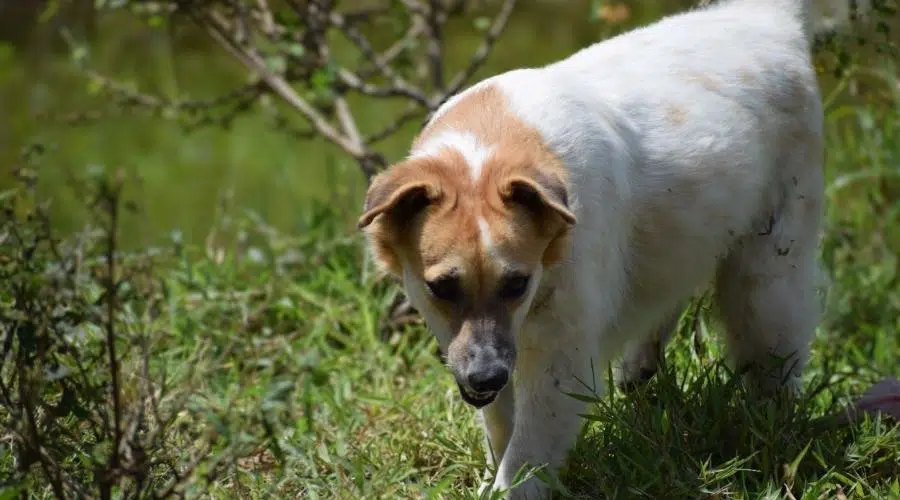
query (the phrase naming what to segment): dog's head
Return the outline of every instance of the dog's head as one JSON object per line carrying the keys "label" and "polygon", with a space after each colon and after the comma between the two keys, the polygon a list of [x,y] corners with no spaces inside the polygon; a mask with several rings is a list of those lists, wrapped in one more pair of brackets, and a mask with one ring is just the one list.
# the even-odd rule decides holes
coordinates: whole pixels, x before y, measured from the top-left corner
{"label": "dog's head", "polygon": [[566,234],[576,219],[570,208],[566,180],[557,160],[536,142],[533,134],[526,137],[504,136],[491,144],[491,137],[456,128],[434,133],[430,139],[420,137],[411,157],[373,178],[358,225],[366,230],[372,255],[386,270],[402,279],[409,299],[422,314],[441,345],[465,401],[478,408],[490,403],[510,379],[516,358],[516,335],[533,301],[544,269],[561,258],[566,246]]}

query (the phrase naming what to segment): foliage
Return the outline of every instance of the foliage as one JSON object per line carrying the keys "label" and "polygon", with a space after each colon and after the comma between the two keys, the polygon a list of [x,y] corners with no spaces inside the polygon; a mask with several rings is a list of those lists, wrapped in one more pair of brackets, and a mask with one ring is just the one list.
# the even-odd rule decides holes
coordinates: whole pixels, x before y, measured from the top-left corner
{"label": "foliage", "polygon": [[[133,179],[119,170],[86,168],[87,174],[68,179],[75,192],[65,210],[84,209],[89,225],[73,234],[60,233],[46,214],[63,196],[63,187],[42,196],[34,187],[44,178],[60,175],[66,150],[55,156],[42,144],[27,148],[15,166],[17,184],[0,197],[0,437],[0,497],[132,497],[473,498],[486,461],[473,411],[462,403],[427,331],[414,315],[395,317],[387,313],[403,300],[399,287],[373,274],[358,237],[341,225],[347,208],[338,203],[302,213],[295,229],[284,234],[258,214],[224,202],[202,246],[175,232],[165,245],[124,251],[119,235],[139,228],[153,205],[132,206]],[[829,215],[821,256],[831,279],[827,317],[818,334],[804,398],[796,407],[752,403],[720,363],[721,349],[711,334],[717,329],[702,308],[687,313],[663,370],[642,389],[591,399],[590,421],[566,472],[564,485],[574,497],[886,498],[900,496],[900,425],[885,417],[871,417],[839,427],[827,416],[879,377],[900,375],[900,274],[900,181],[900,90],[891,61],[874,65],[851,57],[826,96]],[[246,92],[211,101],[150,94],[91,68],[91,52],[80,52],[79,61],[99,96],[115,98],[112,108],[149,110],[189,126],[223,125],[241,114],[261,114],[290,130],[296,123],[275,89],[282,78],[340,133],[339,97],[362,113],[384,98],[341,84],[339,69],[326,78],[312,75],[329,64],[309,58],[287,37],[262,41],[270,80],[253,71]],[[178,30],[186,12],[207,16],[246,4],[242,2],[176,2],[172,4],[121,1],[103,3],[103,9],[131,8],[158,29]],[[427,41],[410,49],[412,66],[393,70],[438,96]],[[407,29],[429,13],[396,1],[388,17]],[[394,85],[364,58],[351,72],[376,71],[367,84],[381,89]],[[276,19],[286,33],[306,33],[297,13]],[[324,2],[272,2],[269,11],[288,13]],[[329,41],[346,34],[329,18]],[[99,110],[73,119],[99,120],[109,108]],[[420,118],[432,106],[416,104]],[[137,149],[128,161],[146,161]]]}
{"label": "foliage", "polygon": [[[353,498],[473,498],[485,460],[473,412],[460,401],[427,332],[417,322],[395,325],[385,313],[399,298],[399,288],[374,276],[357,237],[346,236],[329,209],[308,213],[298,237],[279,233],[250,212],[224,212],[205,249],[174,241],[166,248],[116,256],[118,295],[107,294],[109,202],[95,206],[99,216],[89,231],[60,240],[48,235],[37,204],[26,189],[5,197],[8,235],[4,245],[4,360],[4,435],[12,453],[0,458],[8,492],[26,489],[38,497],[53,496],[56,477],[69,497],[80,491],[96,497],[107,487],[116,497],[143,488],[145,496],[159,495],[174,484],[179,496]],[[719,362],[721,353],[705,314],[683,318],[681,333],[668,351],[668,366],[643,389],[594,401],[589,424],[564,478],[567,489],[577,497],[733,497],[786,496],[867,498],[896,496],[900,471],[899,424],[879,416],[844,427],[829,424],[824,417],[876,378],[898,373],[897,262],[898,232],[885,218],[898,209],[895,178],[898,124],[895,101],[891,108],[836,107],[829,111],[830,154],[828,173],[832,206],[822,256],[833,282],[828,319],[818,337],[807,383],[810,395],[795,407],[751,404]],[[118,459],[109,452],[115,439],[106,331],[111,316],[116,333],[123,435]],[[35,409],[40,455],[26,420],[15,417],[28,403]],[[85,182],[95,195],[117,192],[104,175]],[[886,166],[863,177],[854,177],[862,163]],[[143,474],[134,463],[140,449],[145,455]],[[242,235],[233,242],[216,236],[228,231]],[[112,317],[107,311],[110,296],[117,297]]]}
{"label": "foliage", "polygon": [[[494,19],[479,17],[473,25],[483,33],[483,41],[466,64],[450,77],[447,68],[445,25],[472,8],[465,0],[414,0],[367,2],[348,10],[329,0],[298,0],[282,2],[231,0],[195,0],[98,2],[102,10],[127,10],[153,27],[182,27],[185,23],[207,34],[221,49],[246,68],[248,83],[222,96],[199,100],[169,99],[145,93],[85,66],[85,72],[94,88],[114,97],[118,107],[145,109],[163,117],[180,120],[192,126],[215,124],[226,125],[257,103],[263,107],[278,127],[298,138],[322,137],[354,159],[368,178],[387,164],[385,157],[375,146],[413,120],[424,118],[448,98],[462,89],[482,65],[505,27],[518,0],[504,0]],[[354,110],[353,96],[401,101],[407,104],[371,133],[361,132]],[[73,39],[73,56],[79,64],[87,63],[88,50]],[[282,112],[285,106],[300,115],[302,126]],[[97,118],[97,112],[76,119]],[[371,36],[377,33],[380,44]]]}

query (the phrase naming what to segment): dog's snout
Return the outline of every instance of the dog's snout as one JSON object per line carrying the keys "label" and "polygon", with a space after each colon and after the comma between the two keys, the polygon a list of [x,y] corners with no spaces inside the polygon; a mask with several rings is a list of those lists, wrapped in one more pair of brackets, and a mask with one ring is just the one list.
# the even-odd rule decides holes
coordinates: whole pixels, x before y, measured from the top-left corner
{"label": "dog's snout", "polygon": [[509,375],[508,369],[504,366],[496,363],[471,371],[467,375],[467,381],[470,388],[475,391],[480,392],[496,392],[502,389],[508,381]]}

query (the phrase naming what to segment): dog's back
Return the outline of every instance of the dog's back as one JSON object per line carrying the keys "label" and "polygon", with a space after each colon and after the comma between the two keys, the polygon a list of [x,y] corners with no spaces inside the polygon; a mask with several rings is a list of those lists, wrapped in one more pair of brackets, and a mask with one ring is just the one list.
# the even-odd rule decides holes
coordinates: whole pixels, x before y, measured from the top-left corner
{"label": "dog's back", "polygon": [[[503,90],[516,114],[539,131],[571,170],[573,200],[582,222],[574,228],[572,266],[584,265],[579,260],[596,259],[598,271],[607,282],[613,278],[613,268],[629,268],[631,283],[622,285],[653,302],[660,296],[679,295],[712,279],[718,262],[739,239],[764,227],[783,194],[777,189],[796,174],[784,167],[784,158],[805,144],[813,162],[822,145],[822,115],[818,87],[809,52],[809,40],[803,15],[809,3],[780,0],[732,0],[676,16],[594,45],[547,67],[507,73],[487,81]],[[598,255],[596,247],[623,249],[617,254]],[[597,300],[613,307],[617,300]]]}

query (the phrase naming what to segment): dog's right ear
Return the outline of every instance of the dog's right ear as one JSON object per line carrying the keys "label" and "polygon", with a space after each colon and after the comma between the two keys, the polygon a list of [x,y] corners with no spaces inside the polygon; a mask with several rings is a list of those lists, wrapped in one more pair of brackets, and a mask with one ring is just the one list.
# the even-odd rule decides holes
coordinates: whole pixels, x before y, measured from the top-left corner
{"label": "dog's right ear", "polygon": [[414,175],[414,170],[404,164],[397,165],[378,175],[373,178],[366,195],[363,212],[358,221],[358,228],[363,229],[370,225],[379,215],[388,216],[397,221],[409,220],[427,206],[437,200],[440,195],[440,191],[437,185],[430,180]]}

